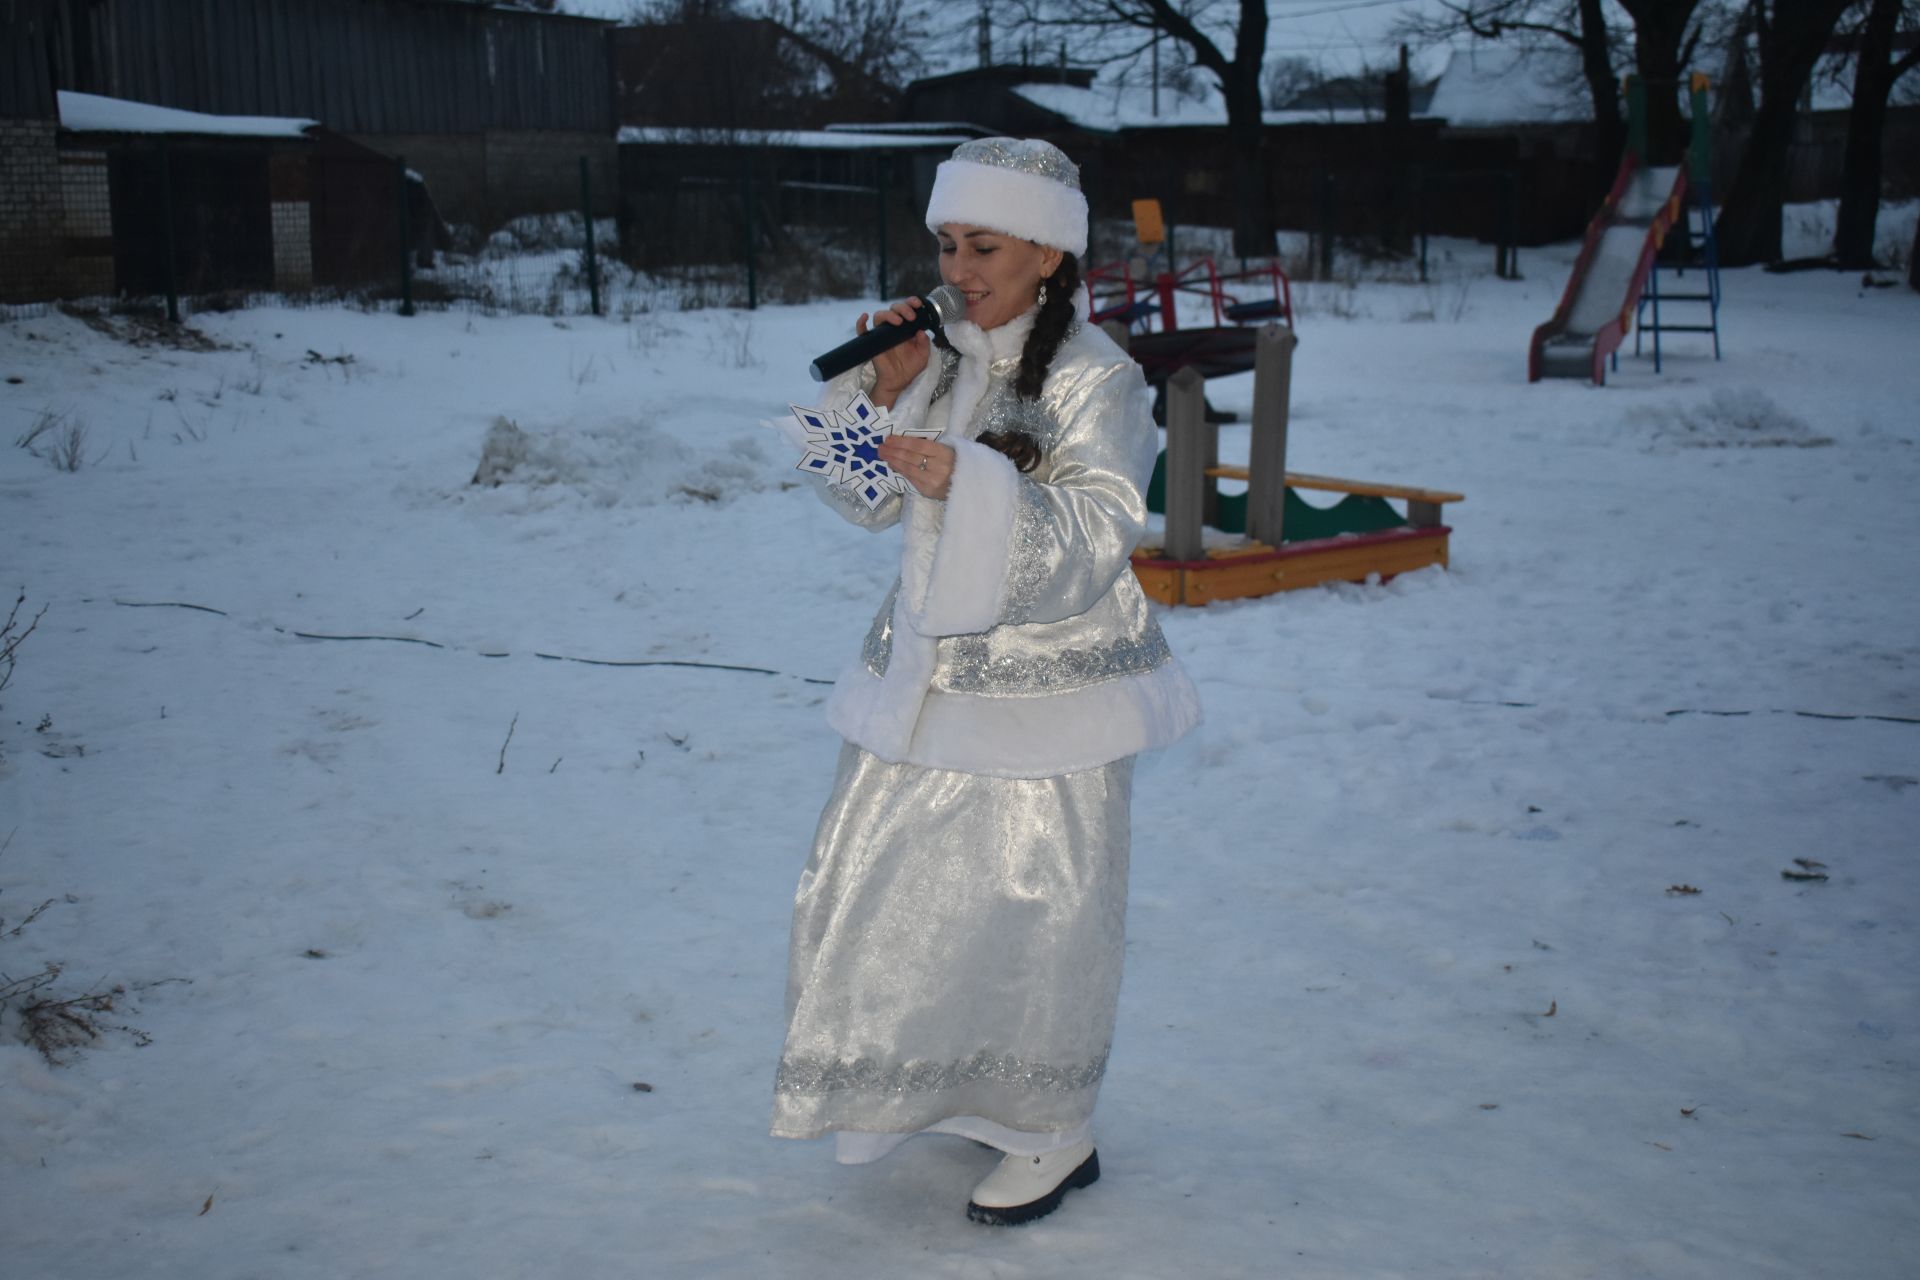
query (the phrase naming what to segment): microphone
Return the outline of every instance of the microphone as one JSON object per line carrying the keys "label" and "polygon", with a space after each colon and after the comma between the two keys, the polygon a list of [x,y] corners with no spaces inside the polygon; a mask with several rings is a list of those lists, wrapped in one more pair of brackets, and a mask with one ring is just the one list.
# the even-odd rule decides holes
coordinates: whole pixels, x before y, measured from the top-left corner
{"label": "microphone", "polygon": [[950,284],[937,287],[919,299],[923,305],[916,310],[912,320],[902,324],[875,323],[864,333],[820,356],[810,366],[810,372],[816,381],[826,381],[864,363],[912,338],[916,333],[929,330],[938,333],[944,325],[963,318],[965,310],[965,296],[962,290]]}

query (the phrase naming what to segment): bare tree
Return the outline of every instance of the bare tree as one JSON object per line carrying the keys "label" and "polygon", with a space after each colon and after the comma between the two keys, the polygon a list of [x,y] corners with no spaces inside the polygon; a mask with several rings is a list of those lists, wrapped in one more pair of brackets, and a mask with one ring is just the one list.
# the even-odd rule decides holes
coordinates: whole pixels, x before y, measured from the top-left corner
{"label": "bare tree", "polygon": [[1523,47],[1561,45],[1577,52],[1583,84],[1592,106],[1596,129],[1597,179],[1602,188],[1611,180],[1613,166],[1625,148],[1626,132],[1616,70],[1618,34],[1607,24],[1603,0],[1446,0],[1441,12],[1419,16],[1401,24],[1401,30],[1411,38],[1436,43],[1465,33],[1489,41],[1511,41]]}
{"label": "bare tree", "polygon": [[1298,57],[1287,57],[1274,60],[1268,64],[1263,77],[1263,87],[1268,108],[1276,110],[1289,108],[1324,85],[1327,77],[1312,60]]}
{"label": "bare tree", "polygon": [[803,0],[786,0],[784,7],[775,0],[767,5],[766,14],[789,28],[815,53],[830,62],[889,88],[899,89],[927,69],[922,45],[929,18],[924,5],[906,0],[830,0],[823,6]]}
{"label": "bare tree", "polygon": [[1759,52],[1760,99],[1751,130],[1739,158],[1715,228],[1721,262],[1733,267],[1775,260],[1781,254],[1781,214],[1786,190],[1788,153],[1801,98],[1841,16],[1854,0],[1752,0],[1749,12]]}
{"label": "bare tree", "polygon": [[1882,147],[1888,99],[1896,81],[1920,63],[1920,41],[1896,56],[1896,37],[1903,27],[1910,32],[1920,25],[1920,4],[1912,0],[1869,0],[1863,20],[1854,33],[1858,49],[1852,61],[1852,89],[1834,253],[1840,267],[1871,269],[1882,183]]}
{"label": "bare tree", "polygon": [[1700,42],[1703,28],[1700,0],[1616,0],[1634,22],[1634,66],[1646,90],[1648,161],[1659,164],[1677,163],[1686,151],[1691,130],[1680,108],[1681,91],[1688,78],[1685,73]]}
{"label": "bare tree", "polygon": [[1266,0],[1198,0],[1178,6],[1171,0],[1019,0],[1015,25],[1040,37],[1042,45],[1051,45],[1053,36],[1072,34],[1080,61],[1135,67],[1152,52],[1161,35],[1179,43],[1187,59],[1214,79],[1224,99],[1233,166],[1236,218],[1234,232],[1236,252],[1252,255],[1267,252],[1272,221],[1267,187],[1261,163],[1262,121],[1262,79],[1269,22]]}

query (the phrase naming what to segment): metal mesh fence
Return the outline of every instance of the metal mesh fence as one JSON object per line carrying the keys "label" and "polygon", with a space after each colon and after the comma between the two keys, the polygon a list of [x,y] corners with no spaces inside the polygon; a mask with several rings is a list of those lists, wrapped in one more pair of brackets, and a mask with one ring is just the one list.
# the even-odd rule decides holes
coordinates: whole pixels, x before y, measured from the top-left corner
{"label": "metal mesh fence", "polygon": [[[62,305],[182,314],[270,301],[276,305],[418,309],[463,308],[486,313],[627,315],[645,311],[797,301],[821,297],[877,297],[887,290],[900,244],[918,261],[927,248],[907,183],[896,183],[883,156],[797,160],[736,149],[692,164],[623,164],[620,192],[596,200],[583,167],[580,206],[574,211],[516,218],[488,235],[442,223],[425,185],[398,160],[357,148],[296,141],[155,139],[61,140],[31,252],[8,257],[0,241],[0,315],[32,315]],[[611,204],[618,216],[589,218],[589,210]]]}

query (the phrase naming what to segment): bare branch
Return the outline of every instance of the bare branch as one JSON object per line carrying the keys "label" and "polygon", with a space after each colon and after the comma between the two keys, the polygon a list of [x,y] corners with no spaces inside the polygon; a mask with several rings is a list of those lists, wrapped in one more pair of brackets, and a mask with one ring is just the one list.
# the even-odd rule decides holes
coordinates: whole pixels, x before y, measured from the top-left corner
{"label": "bare branch", "polygon": [[507,750],[517,724],[518,715],[516,711],[513,717],[499,753],[499,761],[496,771],[496,775],[503,774]]}

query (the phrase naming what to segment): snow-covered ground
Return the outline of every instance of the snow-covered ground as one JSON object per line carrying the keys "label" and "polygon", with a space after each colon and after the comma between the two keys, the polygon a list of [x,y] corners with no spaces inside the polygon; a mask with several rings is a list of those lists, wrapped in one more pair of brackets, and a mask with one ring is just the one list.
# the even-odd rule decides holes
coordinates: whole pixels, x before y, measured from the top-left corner
{"label": "snow-covered ground", "polygon": [[[57,1069],[9,1034],[0,1045],[0,1271],[23,1278],[910,1277],[1595,1277],[1907,1277],[1920,1246],[1920,875],[1920,602],[1911,573],[1920,538],[1920,295],[1827,273],[1727,275],[1724,361],[1676,337],[1663,376],[1628,358],[1608,387],[1524,383],[1526,339],[1564,285],[1571,247],[1522,255],[1524,282],[1485,278],[1477,248],[1437,284],[1304,287],[1289,461],[1296,469],[1459,489],[1451,570],[1163,615],[1208,704],[1204,728],[1139,769],[1128,973],[1099,1122],[1105,1178],[1029,1230],[979,1229],[960,1210],[992,1156],[956,1139],[923,1139],[869,1168],[764,1135],[780,1025],[787,909],[837,749],[819,705],[890,579],[896,542],[845,527],[805,491],[764,419],[806,395],[805,363],[851,319],[849,304],[592,319],[260,309],[194,318],[217,350],[131,342],[62,315],[0,322],[0,444],[47,425],[32,450],[0,448],[0,585],[46,611],[0,701],[0,970],[16,978],[58,961],[64,996],[124,985],[104,1036]],[[470,484],[498,417],[510,433],[498,487]],[[1214,384],[1215,404],[1247,408],[1246,378]],[[78,423],[77,471],[47,460]]]}

